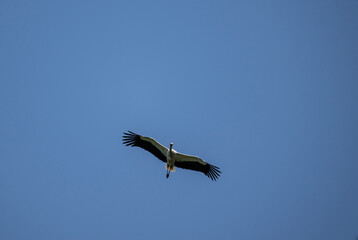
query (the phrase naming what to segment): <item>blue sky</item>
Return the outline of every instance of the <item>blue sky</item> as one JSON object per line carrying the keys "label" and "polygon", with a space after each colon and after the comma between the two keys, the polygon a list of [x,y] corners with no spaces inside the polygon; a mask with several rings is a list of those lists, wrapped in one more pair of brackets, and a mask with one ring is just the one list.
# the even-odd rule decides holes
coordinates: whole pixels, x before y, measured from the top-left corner
{"label": "blue sky", "polygon": [[[1,1],[0,6],[0,213],[0,239],[7,239],[294,239],[356,239],[358,235],[358,93],[358,1]],[[121,134],[127,130],[153,137],[167,147],[171,141],[177,151],[198,156],[222,169],[222,175],[216,183],[202,174],[179,169],[166,180],[164,164],[140,148],[129,148],[121,144]]]}

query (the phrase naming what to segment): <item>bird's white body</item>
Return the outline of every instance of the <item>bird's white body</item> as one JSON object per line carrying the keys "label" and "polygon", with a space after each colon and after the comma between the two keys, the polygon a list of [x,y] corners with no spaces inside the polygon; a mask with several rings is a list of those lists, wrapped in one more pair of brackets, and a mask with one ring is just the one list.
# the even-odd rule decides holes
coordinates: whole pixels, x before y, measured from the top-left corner
{"label": "bird's white body", "polygon": [[177,157],[177,152],[173,149],[169,149],[167,152],[167,165],[166,163],[165,167],[168,171],[175,172],[175,161]]}

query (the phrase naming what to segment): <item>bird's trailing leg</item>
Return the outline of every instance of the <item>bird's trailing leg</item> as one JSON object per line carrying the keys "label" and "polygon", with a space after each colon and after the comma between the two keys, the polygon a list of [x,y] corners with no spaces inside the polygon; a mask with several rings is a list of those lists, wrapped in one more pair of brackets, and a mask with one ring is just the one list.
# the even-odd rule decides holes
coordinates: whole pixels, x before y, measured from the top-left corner
{"label": "bird's trailing leg", "polygon": [[170,172],[171,171],[167,170],[166,178],[168,178],[170,173]]}

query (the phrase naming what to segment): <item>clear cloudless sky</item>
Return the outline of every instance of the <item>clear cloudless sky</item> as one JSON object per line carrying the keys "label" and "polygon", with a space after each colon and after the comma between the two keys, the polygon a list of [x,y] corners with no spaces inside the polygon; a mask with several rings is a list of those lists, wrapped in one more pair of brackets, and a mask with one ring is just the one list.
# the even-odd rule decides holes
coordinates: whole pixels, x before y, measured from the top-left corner
{"label": "clear cloudless sky", "polygon": [[[358,2],[353,0],[297,1],[31,1],[1,0],[0,8],[0,239],[8,240],[149,239],[301,239],[355,240],[358,236]],[[179,169],[166,180],[163,162],[141,149],[126,147],[121,143],[122,133],[128,130],[154,138],[167,147],[171,141],[177,151],[198,156],[223,170],[219,180],[214,182],[201,173]]]}

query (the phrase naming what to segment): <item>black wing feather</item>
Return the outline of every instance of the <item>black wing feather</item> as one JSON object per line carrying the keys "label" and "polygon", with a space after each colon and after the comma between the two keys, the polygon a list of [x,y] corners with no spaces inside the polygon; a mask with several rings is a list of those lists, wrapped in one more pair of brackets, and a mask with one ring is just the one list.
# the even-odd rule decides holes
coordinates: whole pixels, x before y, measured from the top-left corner
{"label": "black wing feather", "polygon": [[203,172],[204,174],[210,178],[215,181],[217,180],[221,173],[221,172],[218,167],[215,166],[208,163],[204,164],[204,165],[198,162],[177,162],[179,161],[175,162],[175,166],[181,168],[197,171]]}
{"label": "black wing feather", "polygon": [[124,133],[123,138],[123,144],[127,146],[138,147],[139,147],[151,153],[159,159],[164,162],[167,162],[166,157],[167,156],[163,155],[161,151],[154,146],[154,145],[147,141],[142,140],[140,137],[141,136],[130,131],[127,132],[129,133]]}

